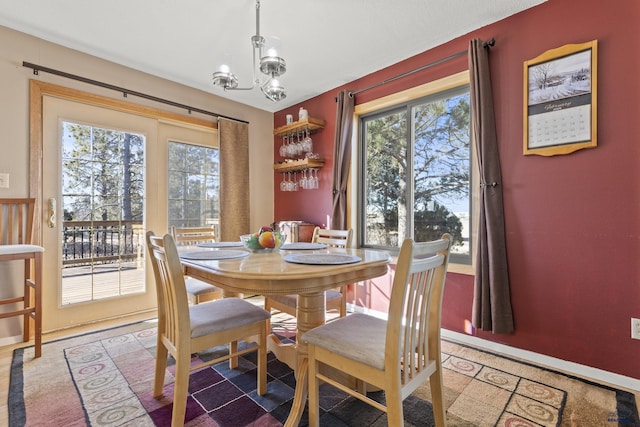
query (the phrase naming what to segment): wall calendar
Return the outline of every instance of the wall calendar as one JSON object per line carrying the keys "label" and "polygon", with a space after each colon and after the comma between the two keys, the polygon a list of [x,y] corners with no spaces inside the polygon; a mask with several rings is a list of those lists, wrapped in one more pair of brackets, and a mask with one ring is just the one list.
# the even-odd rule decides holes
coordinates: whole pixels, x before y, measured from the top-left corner
{"label": "wall calendar", "polygon": [[524,62],[524,154],[550,156],[571,153],[584,148],[591,148],[597,145],[596,129],[597,93],[596,87],[597,77],[597,40],[585,43],[567,45],[547,51],[535,58]]}

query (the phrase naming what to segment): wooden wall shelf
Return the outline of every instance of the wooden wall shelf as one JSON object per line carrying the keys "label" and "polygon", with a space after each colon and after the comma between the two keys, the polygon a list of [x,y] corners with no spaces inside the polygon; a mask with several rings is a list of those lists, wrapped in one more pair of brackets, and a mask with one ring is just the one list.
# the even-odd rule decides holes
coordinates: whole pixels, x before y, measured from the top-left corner
{"label": "wooden wall shelf", "polygon": [[308,158],[304,159],[297,160],[281,163],[277,163],[273,165],[274,170],[278,172],[286,172],[299,171],[312,168],[319,168],[324,166],[325,161],[322,159],[311,159]]}
{"label": "wooden wall shelf", "polygon": [[313,132],[323,128],[325,125],[325,120],[309,117],[308,119],[302,120],[297,121],[287,125],[281,126],[273,130],[274,135],[282,137],[283,136],[291,135],[304,130],[309,130],[309,132]]}

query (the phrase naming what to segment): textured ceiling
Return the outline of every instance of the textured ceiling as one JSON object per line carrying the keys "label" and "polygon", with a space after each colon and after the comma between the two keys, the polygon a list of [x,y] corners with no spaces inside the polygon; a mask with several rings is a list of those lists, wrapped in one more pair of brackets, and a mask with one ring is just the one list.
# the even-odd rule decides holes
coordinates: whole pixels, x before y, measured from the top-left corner
{"label": "textured ceiling", "polygon": [[[280,110],[412,56],[545,1],[539,0],[262,0],[260,34],[268,38],[274,36],[280,39],[279,51],[287,62],[287,72],[279,79],[287,91],[287,98],[277,104],[267,100],[258,89],[250,91],[223,91],[211,85],[211,74],[224,62],[232,63],[241,86],[251,86],[251,36],[255,34],[255,0],[0,0],[0,25],[24,32],[49,41],[271,112]],[[61,70],[71,73],[75,70]]]}

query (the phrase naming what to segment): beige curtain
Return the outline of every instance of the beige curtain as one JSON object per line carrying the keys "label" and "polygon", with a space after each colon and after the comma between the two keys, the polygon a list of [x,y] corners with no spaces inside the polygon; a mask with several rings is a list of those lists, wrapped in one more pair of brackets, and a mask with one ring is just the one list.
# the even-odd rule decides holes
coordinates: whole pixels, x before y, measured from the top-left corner
{"label": "beige curtain", "polygon": [[238,241],[240,235],[249,233],[250,228],[249,167],[249,148],[248,125],[246,124],[224,119],[219,119],[218,126],[220,153],[220,232],[219,240],[224,241]]}
{"label": "beige curtain", "polygon": [[469,52],[470,86],[472,125],[478,160],[480,177],[480,204],[475,283],[472,319],[474,327],[496,333],[511,333],[514,329],[512,310],[510,299],[510,288],[506,248],[501,171],[496,132],[489,64],[489,50],[481,40],[475,39],[470,41]]}

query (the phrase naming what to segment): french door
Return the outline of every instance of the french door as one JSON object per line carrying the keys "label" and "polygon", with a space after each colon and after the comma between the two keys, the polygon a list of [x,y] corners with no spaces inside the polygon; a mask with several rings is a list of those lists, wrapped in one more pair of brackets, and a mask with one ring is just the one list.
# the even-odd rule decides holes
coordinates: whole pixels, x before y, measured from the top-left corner
{"label": "french door", "polygon": [[44,275],[47,279],[43,297],[43,330],[53,330],[156,308],[155,286],[151,268],[145,268],[146,251],[143,234],[149,229],[161,235],[168,231],[167,174],[168,140],[210,145],[216,141],[216,132],[189,128],[138,115],[50,96],[43,96],[43,170],[42,197],[45,216],[42,238],[45,249]]}

